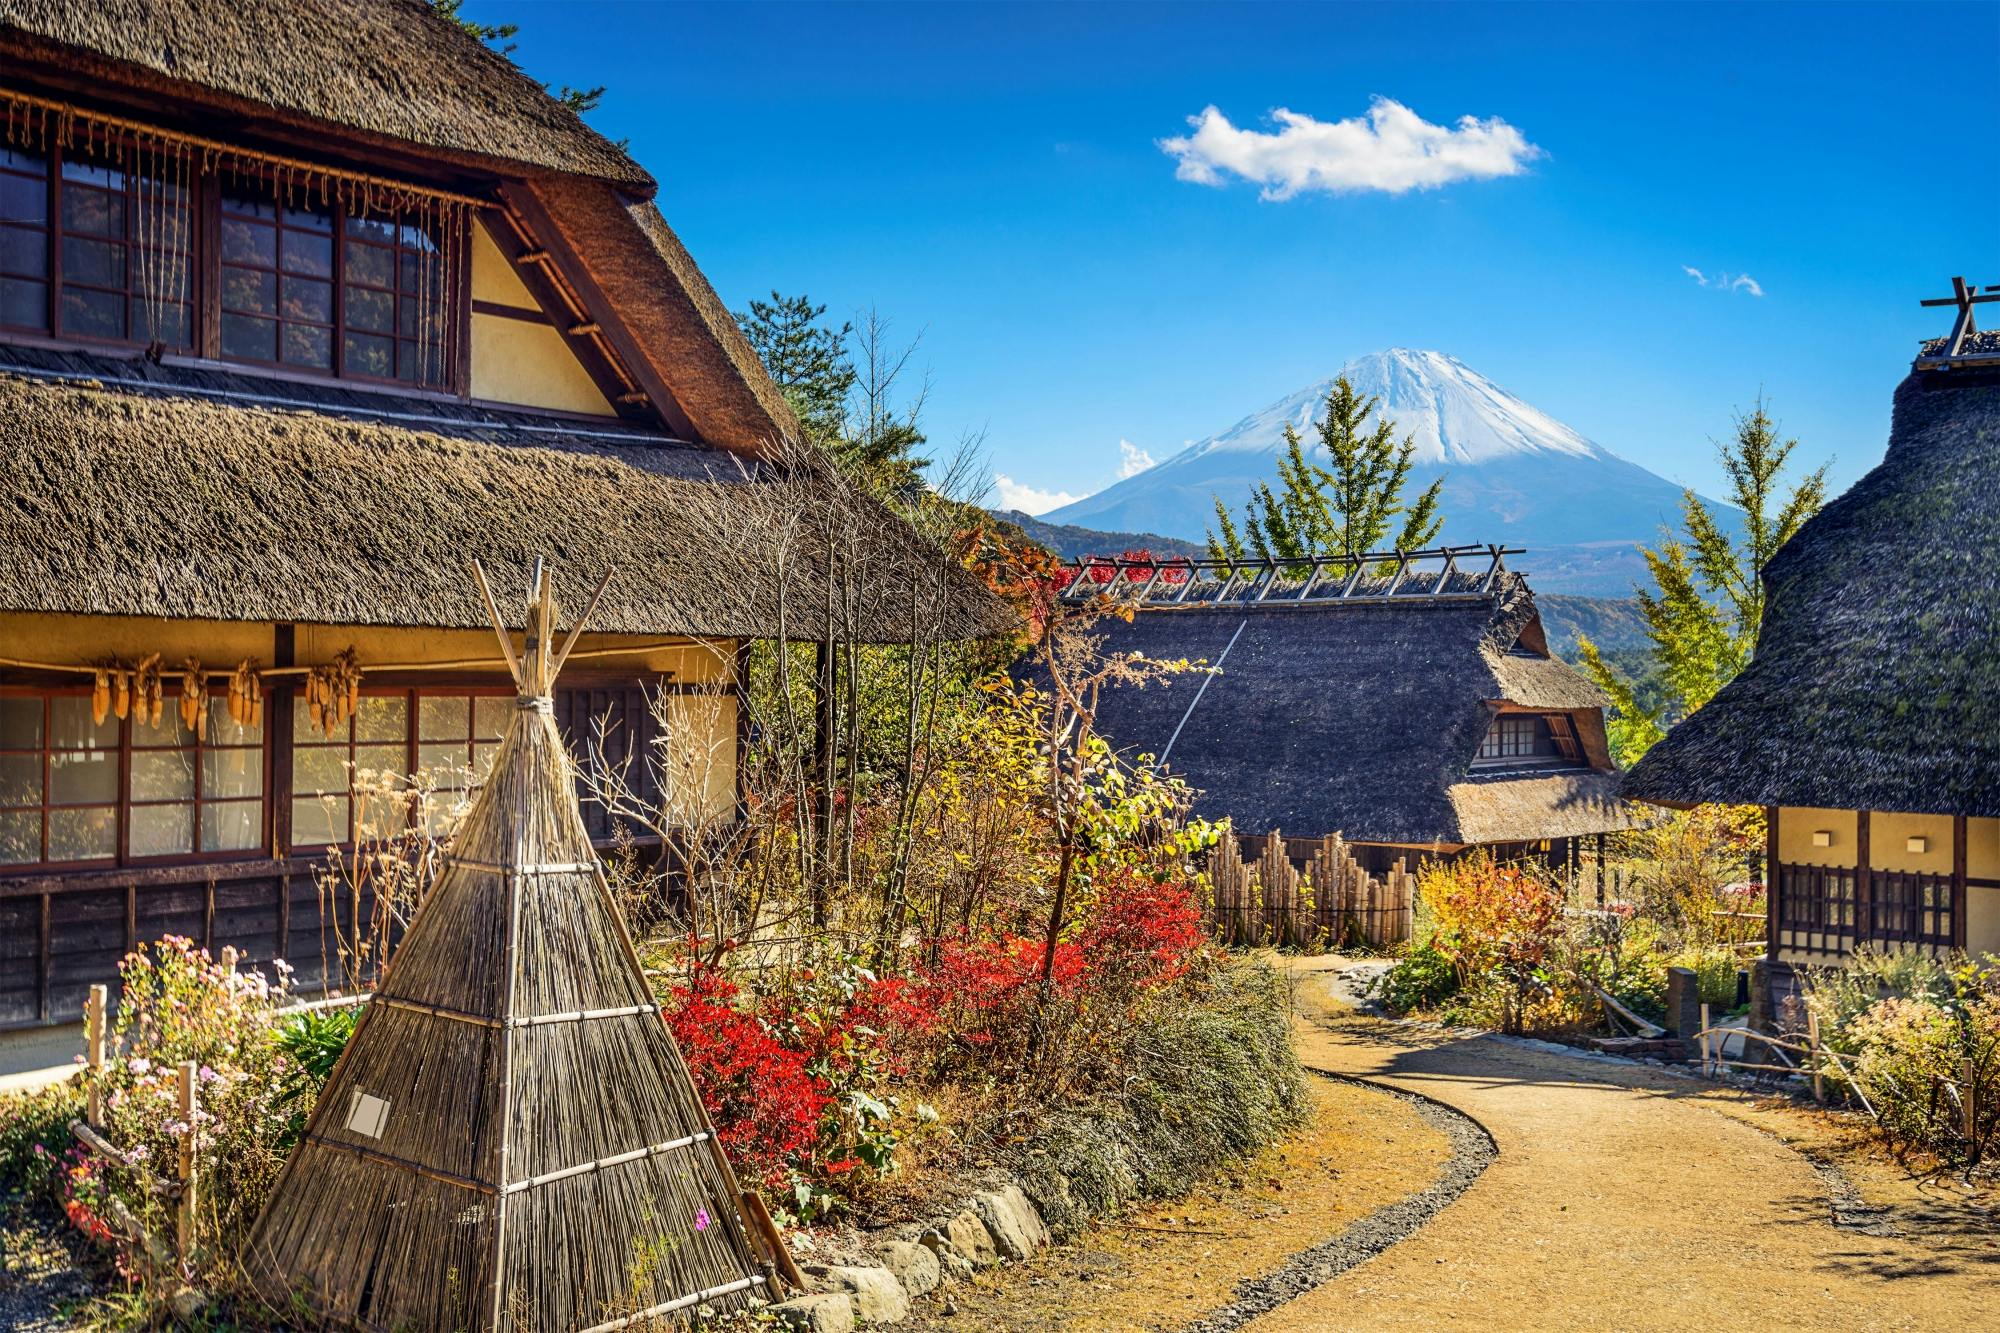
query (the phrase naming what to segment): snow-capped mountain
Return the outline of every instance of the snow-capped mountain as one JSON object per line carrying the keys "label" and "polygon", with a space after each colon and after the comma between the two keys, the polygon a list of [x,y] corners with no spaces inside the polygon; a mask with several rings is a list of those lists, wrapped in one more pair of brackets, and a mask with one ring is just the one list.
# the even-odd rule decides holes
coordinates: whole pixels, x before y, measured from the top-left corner
{"label": "snow-capped mountain", "polygon": [[[1571,591],[1628,592],[1633,543],[1656,540],[1662,524],[1676,524],[1682,488],[1604,448],[1515,396],[1456,359],[1440,352],[1393,349],[1352,360],[1341,372],[1416,444],[1408,495],[1414,497],[1437,476],[1443,475],[1444,541],[1503,542],[1530,548],[1524,566],[1535,572],[1602,565],[1616,573],[1560,580]],[[1046,521],[1117,531],[1150,531],[1198,541],[1212,524],[1215,496],[1238,513],[1253,484],[1274,479],[1288,424],[1313,444],[1311,423],[1333,383],[1331,378],[1300,390],[1131,478],[1043,516]],[[1602,559],[1569,548],[1602,546]],[[1712,504],[1727,520],[1736,511]]]}

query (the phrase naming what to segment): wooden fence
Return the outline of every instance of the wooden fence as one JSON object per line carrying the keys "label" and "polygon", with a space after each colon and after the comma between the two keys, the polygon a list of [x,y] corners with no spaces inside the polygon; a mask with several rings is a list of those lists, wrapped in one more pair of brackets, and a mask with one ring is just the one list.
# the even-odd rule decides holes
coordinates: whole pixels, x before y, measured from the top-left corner
{"label": "wooden fence", "polygon": [[1208,868],[1213,890],[1209,929],[1224,944],[1322,950],[1359,944],[1378,948],[1406,941],[1410,936],[1415,877],[1400,858],[1382,879],[1371,875],[1359,865],[1343,839],[1336,834],[1315,842],[1303,867],[1293,861],[1283,835],[1274,831],[1257,845],[1255,860],[1245,861],[1240,839],[1226,836],[1211,854]]}

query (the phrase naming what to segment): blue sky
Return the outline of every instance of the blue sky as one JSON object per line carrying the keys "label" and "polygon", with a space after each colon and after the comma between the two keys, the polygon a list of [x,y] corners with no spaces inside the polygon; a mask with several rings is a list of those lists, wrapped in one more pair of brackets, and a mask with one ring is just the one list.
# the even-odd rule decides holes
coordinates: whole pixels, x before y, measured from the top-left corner
{"label": "blue sky", "polygon": [[[984,432],[990,468],[1024,486],[1081,495],[1117,479],[1123,439],[1159,460],[1366,352],[1397,344],[1448,351],[1591,438],[1679,482],[1719,490],[1711,440],[1762,390],[1809,462],[1829,460],[1839,489],[1881,457],[1892,391],[1920,339],[1945,327],[1918,299],[1943,294],[1953,273],[2000,284],[2000,135],[1948,131],[1992,94],[2000,4],[1918,5],[861,6],[565,4],[472,0],[469,18],[520,23],[516,58],[538,79],[609,88],[591,123],[631,148],[661,182],[660,205],[732,310],[765,291],[806,292],[838,314],[873,305],[920,346],[933,381],[925,419],[934,442]],[[1463,178],[1407,189],[1409,156],[1368,132],[1371,99],[1392,99],[1432,126]],[[1161,146],[1213,105],[1224,131],[1187,165]],[[1338,191],[1285,188],[1284,163],[1319,163]],[[1338,128],[1271,141],[1277,107]]]}

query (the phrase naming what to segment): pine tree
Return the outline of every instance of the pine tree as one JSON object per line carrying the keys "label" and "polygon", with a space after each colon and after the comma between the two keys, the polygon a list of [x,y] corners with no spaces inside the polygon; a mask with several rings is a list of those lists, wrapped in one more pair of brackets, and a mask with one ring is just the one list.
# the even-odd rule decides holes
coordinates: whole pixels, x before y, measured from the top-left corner
{"label": "pine tree", "polygon": [[1419,550],[1435,538],[1443,522],[1438,510],[1442,479],[1436,480],[1406,509],[1402,498],[1413,463],[1414,440],[1397,440],[1395,423],[1380,418],[1372,431],[1366,429],[1367,418],[1376,412],[1380,400],[1356,392],[1344,375],[1337,378],[1324,403],[1315,431],[1331,466],[1322,466],[1308,456],[1302,435],[1288,424],[1285,428],[1286,452],[1279,462],[1278,486],[1259,482],[1246,504],[1240,533],[1219,496],[1215,500],[1219,528],[1208,535],[1211,557],[1234,562],[1252,554],[1262,559],[1298,565],[1320,558],[1362,554],[1381,549],[1394,528],[1396,550]]}
{"label": "pine tree", "polygon": [[750,300],[748,312],[736,315],[744,333],[798,417],[809,442],[834,450],[846,435],[849,400],[859,376],[847,349],[853,330],[850,322],[836,327],[822,322],[827,306],[815,304],[806,296],[785,297],[773,290],[770,301]]}
{"label": "pine tree", "polygon": [[1667,694],[1665,705],[1648,711],[1638,705],[1631,687],[1602,657],[1586,635],[1578,642],[1584,668],[1612,698],[1618,714],[1611,726],[1611,740],[1621,763],[1631,764],[1662,736],[1666,727],[1702,707],[1745,666],[1753,653],[1766,601],[1760,573],[1769,560],[1825,502],[1825,466],[1806,474],[1779,503],[1780,476],[1798,441],[1782,439],[1760,396],[1751,414],[1737,416],[1735,438],[1717,449],[1731,484],[1731,498],[1744,515],[1744,540],[1735,544],[1691,489],[1682,498],[1684,538],[1668,536],[1657,549],[1640,548],[1655,588],[1634,588]]}

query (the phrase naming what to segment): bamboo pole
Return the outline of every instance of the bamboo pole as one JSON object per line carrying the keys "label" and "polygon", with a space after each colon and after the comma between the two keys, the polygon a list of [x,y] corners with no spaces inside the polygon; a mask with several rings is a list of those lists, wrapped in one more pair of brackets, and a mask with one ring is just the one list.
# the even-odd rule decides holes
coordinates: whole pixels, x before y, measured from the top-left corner
{"label": "bamboo pole", "polygon": [[1974,1063],[1970,1058],[1960,1061],[1960,1073],[1962,1092],[1960,1099],[1964,1138],[1969,1152],[1976,1143],[1977,1119],[1977,1101],[1975,1093]]}
{"label": "bamboo pole", "polygon": [[179,1063],[177,1074],[178,1112],[185,1127],[180,1135],[178,1164],[181,1192],[177,1207],[175,1240],[177,1257],[185,1264],[193,1250],[197,1197],[194,1118],[196,1107],[197,1066],[192,1060]]}
{"label": "bamboo pole", "polygon": [[85,1008],[86,1026],[86,1051],[90,1082],[87,1099],[86,1122],[92,1125],[102,1124],[102,1101],[101,1082],[106,1056],[106,1011],[108,1003],[108,987],[102,983],[90,986]]}

